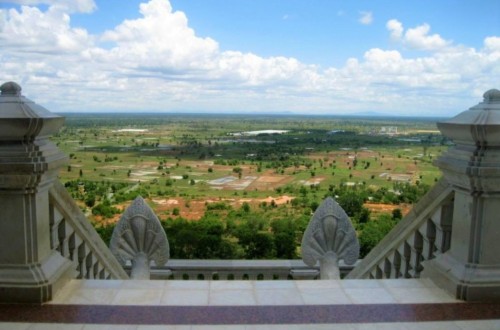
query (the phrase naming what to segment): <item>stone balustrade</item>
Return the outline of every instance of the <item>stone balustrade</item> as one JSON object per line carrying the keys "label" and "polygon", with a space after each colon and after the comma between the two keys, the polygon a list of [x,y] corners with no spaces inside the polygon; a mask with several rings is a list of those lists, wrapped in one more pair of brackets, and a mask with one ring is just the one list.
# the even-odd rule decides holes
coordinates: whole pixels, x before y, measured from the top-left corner
{"label": "stone balustrade", "polygon": [[413,208],[409,214],[359,263],[347,277],[352,279],[357,278],[379,279],[386,278],[418,278],[422,269],[422,261],[433,259],[436,255],[446,252],[450,247],[450,241],[452,229],[453,205],[454,193],[447,181],[441,179]]}
{"label": "stone balustrade", "polygon": [[63,257],[72,261],[73,267],[76,271],[75,278],[82,279],[125,279],[129,277],[97,233],[88,220],[84,215],[61,183],[56,181],[49,192],[50,234],[51,249],[58,251]]}
{"label": "stone balustrade", "polygon": [[[319,279],[320,270],[318,265],[314,267],[309,267],[301,260],[198,260],[170,259],[166,265],[162,267],[151,266],[151,279],[172,280],[308,280]],[[356,265],[346,265],[342,260],[339,265],[341,277],[345,277]],[[130,265],[124,268],[130,272]]]}

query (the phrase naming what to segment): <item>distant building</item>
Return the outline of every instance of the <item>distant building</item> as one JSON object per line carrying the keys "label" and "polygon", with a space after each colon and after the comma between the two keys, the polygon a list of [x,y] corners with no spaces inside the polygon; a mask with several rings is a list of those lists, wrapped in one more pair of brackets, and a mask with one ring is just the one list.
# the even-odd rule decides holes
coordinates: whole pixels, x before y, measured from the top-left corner
{"label": "distant building", "polygon": [[398,134],[398,130],[397,126],[382,126],[380,130],[380,134],[389,135],[396,135]]}

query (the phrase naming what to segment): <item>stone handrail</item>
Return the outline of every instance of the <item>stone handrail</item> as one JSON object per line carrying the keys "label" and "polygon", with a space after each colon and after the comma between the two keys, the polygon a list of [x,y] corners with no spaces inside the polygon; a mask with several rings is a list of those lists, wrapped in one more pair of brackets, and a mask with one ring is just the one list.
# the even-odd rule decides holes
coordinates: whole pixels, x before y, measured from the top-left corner
{"label": "stone handrail", "polygon": [[64,257],[72,261],[76,272],[75,278],[84,279],[126,279],[128,276],[114,256],[92,226],[61,183],[56,180],[49,192],[49,207],[50,217],[51,249],[57,251]]}
{"label": "stone handrail", "polygon": [[433,259],[436,255],[446,252],[450,247],[452,224],[454,191],[445,179],[441,179],[413,208],[383,240],[347,275],[348,279],[419,278],[422,268],[421,262]]}
{"label": "stone handrail", "polygon": [[[319,265],[312,267],[307,266],[302,260],[200,260],[170,259],[166,265],[162,267],[151,267],[151,279],[192,280],[285,280],[318,279],[320,274]],[[345,265],[342,261],[339,266],[342,277],[351,271],[354,265]]]}

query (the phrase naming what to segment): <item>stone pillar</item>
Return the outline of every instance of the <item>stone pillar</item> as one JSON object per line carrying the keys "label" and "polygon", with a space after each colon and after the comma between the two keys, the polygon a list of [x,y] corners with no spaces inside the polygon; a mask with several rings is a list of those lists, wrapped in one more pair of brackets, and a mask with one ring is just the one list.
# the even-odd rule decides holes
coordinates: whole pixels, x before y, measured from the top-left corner
{"label": "stone pillar", "polygon": [[48,190],[56,178],[58,169],[67,162],[67,157],[49,140],[49,136],[57,132],[63,124],[65,118],[52,114],[47,110],[22,96],[20,86],[13,82],[8,82],[0,86],[0,251],[0,302],[18,302],[41,303],[52,299],[56,290],[74,274],[72,263],[50,247],[49,198]]}
{"label": "stone pillar", "polygon": [[489,90],[484,95],[484,101],[466,111],[447,121],[438,123],[438,127],[444,136],[452,139],[456,144],[435,162],[447,180],[453,187],[455,192],[450,249],[446,253],[439,255],[434,259],[423,263],[424,270],[420,276],[431,278],[440,286],[454,294],[457,298],[469,301],[500,300],[500,90]]}

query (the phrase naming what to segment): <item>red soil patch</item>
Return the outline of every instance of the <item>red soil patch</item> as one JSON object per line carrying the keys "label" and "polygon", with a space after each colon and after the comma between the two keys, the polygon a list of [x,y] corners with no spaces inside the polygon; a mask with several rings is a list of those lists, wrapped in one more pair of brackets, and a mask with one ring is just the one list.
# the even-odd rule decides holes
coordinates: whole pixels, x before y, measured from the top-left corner
{"label": "red soil patch", "polygon": [[411,211],[412,205],[410,204],[401,204],[397,205],[391,204],[366,203],[365,202],[364,207],[365,207],[371,211],[372,215],[377,215],[383,213],[390,213],[395,209],[400,209],[402,212],[403,216],[404,216],[409,213],[410,209]]}

